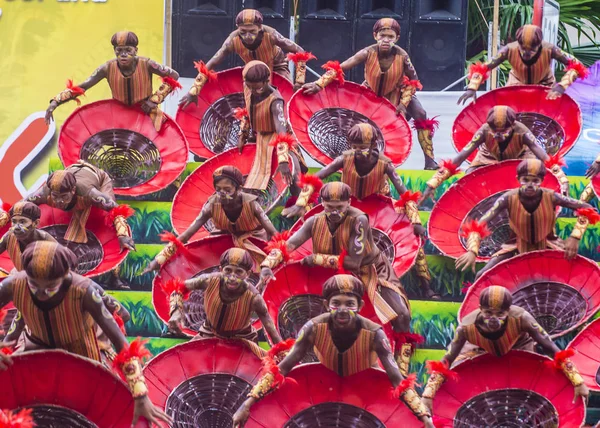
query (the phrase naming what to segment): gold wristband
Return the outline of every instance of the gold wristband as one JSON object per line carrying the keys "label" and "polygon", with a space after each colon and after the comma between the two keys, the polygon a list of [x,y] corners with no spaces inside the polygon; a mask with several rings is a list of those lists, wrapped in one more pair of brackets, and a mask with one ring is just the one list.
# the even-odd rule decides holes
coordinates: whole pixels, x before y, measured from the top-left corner
{"label": "gold wristband", "polygon": [[443,182],[449,178],[451,174],[449,170],[445,168],[440,168],[434,175],[431,179],[426,182],[427,186],[432,187],[430,188],[435,189],[439,187]]}
{"label": "gold wristband", "polygon": [[206,83],[208,81],[208,77],[202,73],[199,73],[197,76],[188,93],[193,96],[198,96],[203,87]]}
{"label": "gold wristband", "polygon": [[121,237],[124,236],[130,237],[130,233],[126,219],[124,216],[117,216],[114,218],[113,225],[114,225],[117,236]]}
{"label": "gold wristband", "polygon": [[163,81],[158,89],[149,99],[150,101],[155,103],[157,104],[161,104],[164,100],[173,90],[173,89],[169,84],[164,81]]}
{"label": "gold wristband", "polygon": [[560,166],[555,164],[551,168],[551,172],[558,180],[559,182],[563,187],[564,185],[568,186],[569,184],[568,178]]}
{"label": "gold wristband", "polygon": [[305,186],[304,187],[299,195],[295,204],[296,206],[305,207],[308,205],[308,201],[309,201],[314,192],[314,186],[313,186],[309,184]]}
{"label": "gold wristband", "polygon": [[333,81],[336,80],[337,74],[338,73],[334,70],[332,69],[329,69],[314,83],[323,89]]}
{"label": "gold wristband", "polygon": [[423,417],[430,416],[430,413],[427,409],[423,404],[420,397],[412,387],[407,389],[401,394],[400,398],[417,418],[421,418]]}
{"label": "gold wristband", "polygon": [[312,255],[313,259],[313,263],[316,265],[334,269],[339,269],[339,260],[340,256],[325,254],[321,254],[317,253]]}
{"label": "gold wristband", "polygon": [[274,375],[271,373],[267,373],[262,377],[252,389],[248,396],[257,399],[261,399],[271,391],[277,389],[273,387],[274,381]]}
{"label": "gold wristband", "polygon": [[433,372],[429,378],[423,392],[422,397],[425,398],[433,399],[438,391],[446,380],[442,374],[435,372]]}
{"label": "gold wristband", "polygon": [[148,393],[148,389],[145,382],[145,379],[142,372],[140,360],[136,357],[129,359],[122,367],[122,370],[130,389],[132,393],[133,398],[138,398],[145,397]]}
{"label": "gold wristband", "polygon": [[422,224],[420,218],[418,209],[417,204],[416,202],[411,200],[411,201],[406,202],[404,209],[405,212],[408,218],[413,225],[418,224]]}
{"label": "gold wristband", "polygon": [[165,246],[157,255],[155,259],[160,266],[164,265],[172,256],[176,253],[177,249],[174,243],[171,242]]}
{"label": "gold wristband", "polygon": [[282,143],[278,143],[276,147],[278,164],[285,163],[289,163],[289,148],[287,143],[280,142]]}
{"label": "gold wristband", "polygon": [[479,73],[474,73],[470,80],[469,79],[469,83],[466,88],[472,91],[476,91],[480,88],[479,87],[483,81],[483,74]]}
{"label": "gold wristband", "polygon": [[296,65],[296,72],[295,83],[298,85],[302,85],[305,83],[306,73],[306,62],[304,61],[299,61]]}
{"label": "gold wristband", "polygon": [[577,79],[578,75],[576,71],[574,70],[569,70],[564,74],[559,83],[559,85],[565,89],[565,90]]}
{"label": "gold wristband", "polygon": [[262,269],[262,267],[266,267],[272,269],[279,265],[283,260],[283,254],[281,250],[277,249],[273,249],[266,257],[260,265]]}
{"label": "gold wristband", "polygon": [[595,195],[592,184],[588,182],[588,184],[584,189],[581,194],[579,198],[579,200],[585,202],[589,202]]}
{"label": "gold wristband", "polygon": [[178,310],[181,312],[183,312],[184,305],[184,301],[183,296],[181,293],[177,292],[172,292],[169,298],[169,316],[171,316],[174,312]]}
{"label": "gold wristband", "polygon": [[584,383],[584,381],[582,377],[573,363],[568,358],[564,360],[561,366],[563,372],[574,387],[578,386]]}
{"label": "gold wristband", "polygon": [[0,213],[0,227],[4,227],[8,222],[10,219],[8,212],[2,211]]}
{"label": "gold wristband", "polygon": [[467,241],[467,250],[474,253],[476,256],[480,253],[479,252],[481,241],[481,236],[479,233],[475,232],[471,232],[468,236]]}
{"label": "gold wristband", "polygon": [[401,90],[401,99],[400,101],[406,108],[408,105],[411,101],[413,97],[416,92],[416,88],[412,86],[407,86]]}
{"label": "gold wristband", "polygon": [[56,103],[61,104],[72,99],[76,98],[78,97],[74,95],[71,89],[65,89],[55,96],[52,100],[58,102]]}
{"label": "gold wristband", "polygon": [[574,226],[573,230],[570,236],[578,240],[581,240],[589,224],[589,221],[587,217],[583,216],[578,216],[577,221]]}

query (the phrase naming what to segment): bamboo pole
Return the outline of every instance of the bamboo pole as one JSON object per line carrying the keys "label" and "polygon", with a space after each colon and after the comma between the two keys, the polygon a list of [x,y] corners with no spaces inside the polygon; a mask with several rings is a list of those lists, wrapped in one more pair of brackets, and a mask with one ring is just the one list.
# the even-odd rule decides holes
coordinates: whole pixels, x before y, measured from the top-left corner
{"label": "bamboo pole", "polygon": [[[492,30],[492,59],[496,56],[498,52],[499,32],[499,16],[500,0],[494,0],[494,4]],[[491,90],[496,89],[497,85],[497,68],[494,68],[491,73]]]}

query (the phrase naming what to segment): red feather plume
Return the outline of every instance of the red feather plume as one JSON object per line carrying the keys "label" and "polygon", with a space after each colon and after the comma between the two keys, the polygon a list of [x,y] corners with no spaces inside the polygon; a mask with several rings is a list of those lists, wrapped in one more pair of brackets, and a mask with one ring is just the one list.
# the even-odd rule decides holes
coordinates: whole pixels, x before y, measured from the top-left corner
{"label": "red feather plume", "polygon": [[324,184],[318,176],[311,174],[301,174],[298,183],[299,188],[303,188],[308,185],[311,185],[314,189],[309,201],[311,203],[316,203],[318,199],[320,190],[321,190]]}
{"label": "red feather plume", "polygon": [[32,428],[36,426],[32,414],[33,409],[28,409],[26,408],[21,410],[17,413],[7,410],[0,410],[0,428]]}
{"label": "red feather plume", "polygon": [[474,74],[481,74],[483,77],[483,81],[487,80],[489,76],[489,70],[488,66],[483,63],[479,62],[470,65],[469,70],[468,78],[471,79]]}
{"label": "red feather plume", "polygon": [[113,361],[113,369],[117,371],[124,381],[125,377],[122,371],[122,366],[130,360],[134,358],[138,358],[142,363],[144,359],[152,358],[152,354],[143,346],[149,341],[147,340],[143,340],[139,337],[132,342],[127,346],[124,347],[117,355]]}
{"label": "red feather plume", "polygon": [[106,214],[105,218],[105,222],[106,226],[111,227],[113,226],[116,217],[121,216],[127,219],[135,214],[135,210],[126,204],[122,204],[112,209]]}
{"label": "red feather plume", "polygon": [[440,168],[444,168],[450,172],[450,176],[452,176],[456,174],[461,171],[458,165],[456,165],[451,161],[453,160],[445,159],[447,160],[442,160],[440,163]]}
{"label": "red feather plume", "polygon": [[11,355],[13,354],[13,350],[11,348],[7,347],[4,347],[0,349],[0,353],[4,354],[5,355]]}
{"label": "red feather plume", "polygon": [[2,209],[3,211],[8,213],[12,207],[12,204],[11,204],[7,202],[3,202],[2,205]]}
{"label": "red feather plume", "polygon": [[194,66],[198,72],[198,73],[202,74],[207,77],[208,81],[215,81],[219,78],[218,77],[217,73],[213,70],[209,70],[206,66],[206,64],[202,61],[194,61]]}
{"label": "red feather plume", "polygon": [[248,110],[245,108],[236,107],[233,111],[234,118],[238,120],[241,120],[245,118],[248,118],[249,116]]}
{"label": "red feather plume", "polygon": [[434,373],[438,373],[444,376],[445,379],[449,379],[454,381],[458,381],[459,377],[458,373],[450,369],[448,363],[445,361],[433,361],[431,360],[426,362],[427,371],[430,375]]}
{"label": "red feather plume", "polygon": [[555,354],[553,361],[546,361],[545,363],[548,367],[552,367],[558,370],[562,370],[562,366],[568,358],[574,356],[575,352],[573,349],[565,349],[567,350],[562,350],[556,353]]}
{"label": "red feather plume", "polygon": [[439,127],[439,122],[436,118],[439,116],[434,117],[429,119],[415,120],[413,122],[413,126],[415,130],[426,130],[430,131],[432,139],[435,133],[435,132]]}
{"label": "red feather plume", "polygon": [[176,246],[177,252],[185,256],[189,256],[190,252],[183,242],[181,242],[172,232],[163,231],[159,236],[162,242],[168,242],[172,243]]}
{"label": "red feather plume", "polygon": [[344,267],[344,262],[346,257],[348,253],[345,249],[342,249],[339,256],[338,261],[338,268],[337,273],[340,274],[349,274],[349,273]]}
{"label": "red feather plume", "polygon": [[294,147],[296,141],[293,135],[285,133],[280,133],[269,144],[271,146],[275,147],[280,143],[286,143],[290,149],[291,148]]}
{"label": "red feather plume", "polygon": [[[66,88],[70,90],[73,95],[76,96],[85,95],[85,89],[82,88],[78,86],[74,85],[72,79],[68,79],[66,83]],[[79,107],[81,105],[81,101],[76,98],[73,98]]]}
{"label": "red feather plume", "polygon": [[121,316],[119,315],[117,311],[116,310],[113,314],[113,318],[114,318],[121,331],[124,335],[128,335],[127,334],[125,326],[125,323]]}
{"label": "red feather plume", "polygon": [[171,77],[167,76],[166,76],[162,78],[163,83],[165,83],[170,86],[173,91],[183,88],[179,82]]}
{"label": "red feather plume", "polygon": [[425,342],[425,338],[421,335],[407,332],[399,332],[391,331],[392,340],[394,345],[394,349],[403,344],[407,343],[416,346],[417,344],[421,344]]}
{"label": "red feather plume", "polygon": [[313,59],[318,59],[310,52],[300,52],[298,53],[289,53],[287,54],[287,58],[288,60],[293,62],[298,65],[298,62],[306,62]]}
{"label": "red feather plume", "polygon": [[343,84],[345,81],[345,76],[340,64],[339,61],[329,61],[324,64],[323,64],[322,68],[328,71],[328,70],[332,70],[336,72],[336,80],[340,83],[338,84]]}
{"label": "red feather plume", "polygon": [[163,291],[167,296],[171,296],[172,293],[178,293],[183,295],[184,299],[187,298],[190,291],[186,286],[183,280],[179,278],[173,278],[161,284],[161,287]]}
{"label": "red feather plume", "polygon": [[554,155],[549,155],[549,157],[544,163],[546,168],[550,169],[554,166],[557,165],[561,167],[566,166],[566,161],[558,153]]}
{"label": "red feather plume", "polygon": [[575,215],[578,216],[583,216],[587,218],[590,224],[594,225],[600,221],[600,214],[593,208],[583,208],[575,211]]}
{"label": "red feather plume", "polygon": [[574,70],[577,74],[579,79],[586,79],[590,73],[588,69],[580,62],[576,60],[571,60],[565,70],[565,72],[567,72],[571,70]]}
{"label": "red feather plume", "polygon": [[472,219],[472,220],[466,222],[462,228],[461,236],[468,239],[469,234],[474,232],[479,234],[482,239],[490,235],[491,233],[488,228],[486,222],[480,222],[476,220]]}
{"label": "red feather plume", "polygon": [[396,399],[399,399],[406,390],[414,387],[416,380],[416,376],[413,372],[412,374],[409,374],[406,378],[402,380],[398,386],[392,390],[392,397]]}
{"label": "red feather plume", "polygon": [[285,231],[280,233],[276,233],[267,244],[265,248],[265,251],[267,254],[276,249],[282,252],[283,261],[285,262],[289,261],[290,256],[287,247],[287,241],[291,235],[291,231]]}
{"label": "red feather plume", "polygon": [[421,192],[420,191],[412,192],[410,190],[406,190],[401,196],[400,194],[400,199],[399,199],[394,203],[394,207],[403,208],[405,208],[406,204],[410,201],[417,203],[421,196]]}
{"label": "red feather plume", "polygon": [[289,338],[285,340],[274,345],[268,352],[268,357],[272,358],[276,358],[280,353],[285,352],[291,349],[295,343],[295,339],[291,338]]}
{"label": "red feather plume", "polygon": [[421,90],[424,88],[423,87],[420,81],[416,79],[412,80],[410,79],[405,75],[403,79],[402,84],[405,86],[409,86],[413,87],[417,90]]}

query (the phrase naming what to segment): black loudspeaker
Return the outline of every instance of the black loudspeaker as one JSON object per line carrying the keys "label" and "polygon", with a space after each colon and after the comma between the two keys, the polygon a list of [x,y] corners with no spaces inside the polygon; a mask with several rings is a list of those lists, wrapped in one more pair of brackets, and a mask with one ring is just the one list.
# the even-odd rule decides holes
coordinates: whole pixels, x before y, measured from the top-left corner
{"label": "black loudspeaker", "polygon": [[[401,29],[400,39],[397,44],[409,53],[409,44],[410,12],[411,0],[359,0],[358,4],[357,19],[355,29],[355,34],[354,53],[366,47],[375,43],[372,30],[375,23],[382,18],[392,18],[399,22]],[[353,70],[350,77],[354,82],[361,83],[364,81],[364,64]]]}
{"label": "black loudspeaker", "polygon": [[[410,42],[410,52],[412,60],[424,89],[428,91],[440,90],[446,87],[464,75],[466,54],[467,16],[468,0],[419,0],[413,2],[413,15]],[[461,85],[457,85],[452,90],[462,90]]]}
{"label": "black loudspeaker", "polygon": [[[308,66],[319,73],[323,71],[320,66],[329,60],[337,60],[341,62],[354,54],[354,45],[353,40],[356,9],[354,0],[301,0],[300,5],[300,19],[297,43],[306,50],[313,53],[318,59],[309,62]],[[311,73],[307,73],[307,81],[317,80]]]}
{"label": "black loudspeaker", "polygon": [[[192,62],[199,60],[208,61],[217,51],[233,29],[233,22],[235,17],[233,13],[233,2],[229,0],[178,0],[173,2],[172,26],[173,66],[183,77],[195,77],[197,73]],[[233,56],[222,62],[217,69],[222,70],[232,67]]]}
{"label": "black loudspeaker", "polygon": [[256,9],[262,13],[264,20],[264,24],[274,28],[285,37],[289,37],[290,31],[289,9],[290,5],[290,1],[286,0],[238,0],[236,3],[236,14],[240,12],[243,9]]}

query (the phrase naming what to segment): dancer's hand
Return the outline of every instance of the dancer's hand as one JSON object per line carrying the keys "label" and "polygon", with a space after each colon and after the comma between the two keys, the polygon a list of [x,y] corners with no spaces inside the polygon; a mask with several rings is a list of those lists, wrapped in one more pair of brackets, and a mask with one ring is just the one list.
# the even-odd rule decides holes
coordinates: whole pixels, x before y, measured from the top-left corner
{"label": "dancer's hand", "polygon": [[147,114],[149,114],[158,107],[158,104],[148,99],[147,101],[142,102],[140,106],[143,111]]}
{"label": "dancer's hand", "polygon": [[422,397],[421,400],[422,404],[429,410],[430,414],[434,415],[433,414],[433,400],[430,398]]}
{"label": "dancer's hand", "polygon": [[400,102],[397,106],[396,109],[396,113],[397,115],[401,115],[406,118],[406,114],[407,110],[405,105]]}
{"label": "dancer's hand", "polygon": [[248,419],[250,415],[250,409],[243,403],[238,409],[233,416],[233,428],[243,428]]}
{"label": "dancer's hand", "polygon": [[53,116],[53,112],[58,106],[58,104],[55,100],[51,101],[46,111],[45,118],[45,122],[48,126],[54,120]]}
{"label": "dancer's hand", "polygon": [[118,238],[120,249],[120,253],[121,253],[126,249],[132,251],[136,251],[134,240],[131,237],[127,236],[119,236]]}
{"label": "dancer's hand", "polygon": [[188,93],[181,98],[178,104],[182,111],[183,110],[189,105],[193,103],[197,105],[198,100],[198,96],[196,95],[192,95]]}
{"label": "dancer's hand", "polygon": [[435,425],[434,425],[431,417],[425,417],[422,419],[425,428],[435,428]]}
{"label": "dancer's hand", "polygon": [[467,89],[461,96],[457,101],[457,105],[465,105],[466,102],[471,98],[473,99],[473,103],[475,103],[477,99],[477,93],[475,90]]}
{"label": "dancer's hand", "polygon": [[416,236],[425,237],[426,235],[426,231],[425,229],[422,225],[418,224],[414,224],[413,227],[413,231]]}
{"label": "dancer's hand", "polygon": [[271,268],[265,267],[261,268],[260,279],[265,285],[266,286],[267,285],[269,281],[276,279],[273,272]]}
{"label": "dancer's hand", "polygon": [[590,179],[597,175],[600,171],[600,162],[596,161],[591,165],[586,172],[585,177],[589,179]]}
{"label": "dancer's hand", "polygon": [[575,387],[574,390],[574,398],[573,403],[575,403],[576,402],[578,397],[581,397],[585,404],[587,404],[589,397],[589,390],[585,383],[582,383],[582,384]]}
{"label": "dancer's hand", "polygon": [[554,100],[560,98],[565,91],[565,90],[561,85],[557,84],[556,84],[548,94],[546,98],[549,100]]}
{"label": "dancer's hand", "polygon": [[471,269],[475,273],[476,262],[477,256],[473,252],[469,251],[457,258],[455,262],[455,268],[464,271]]}
{"label": "dancer's hand", "polygon": [[142,275],[144,275],[153,271],[157,271],[160,269],[160,265],[157,260],[155,260],[155,259],[151,261],[141,274]]}
{"label": "dancer's hand", "polygon": [[313,82],[309,83],[307,83],[302,86],[302,91],[304,95],[313,95],[321,91],[322,89],[320,86]]}
{"label": "dancer's hand", "polygon": [[134,399],[134,415],[132,425],[133,428],[138,422],[141,416],[146,419],[149,427],[157,426],[158,427],[162,427],[161,421],[171,426],[173,422],[169,416],[153,404],[147,396]]}
{"label": "dancer's hand", "polygon": [[580,241],[577,239],[572,237],[568,237],[565,243],[565,257],[568,261],[569,260],[573,259],[577,254],[579,246]]}
{"label": "dancer's hand", "polygon": [[168,328],[169,332],[175,335],[180,336],[184,336],[182,329],[184,326],[185,319],[182,314],[180,310],[176,309],[173,313],[170,318],[168,322]]}
{"label": "dancer's hand", "polygon": [[420,206],[424,203],[427,199],[432,198],[433,201],[433,195],[435,191],[435,189],[429,186],[428,185],[426,189],[423,193],[417,205]]}
{"label": "dancer's hand", "polygon": [[238,139],[238,148],[240,155],[243,151],[243,149],[246,144],[247,144],[248,138],[248,134],[244,132],[241,132]]}
{"label": "dancer's hand", "polygon": [[305,256],[301,261],[302,266],[313,267],[315,266],[314,259],[313,255],[307,255],[309,256]]}
{"label": "dancer's hand", "polygon": [[283,162],[279,164],[277,168],[276,173],[280,173],[286,185],[291,185],[293,181],[292,173],[288,163],[287,162]]}
{"label": "dancer's hand", "polygon": [[14,342],[8,343],[4,343],[0,342],[0,372],[3,371],[8,370],[9,367],[12,366],[13,362],[12,356],[7,354],[3,353],[1,349],[5,347],[10,349],[11,348],[17,343],[13,341]]}
{"label": "dancer's hand", "polygon": [[283,209],[281,214],[282,216],[287,218],[298,217],[303,216],[306,212],[306,207],[305,207],[294,205],[291,206]]}

